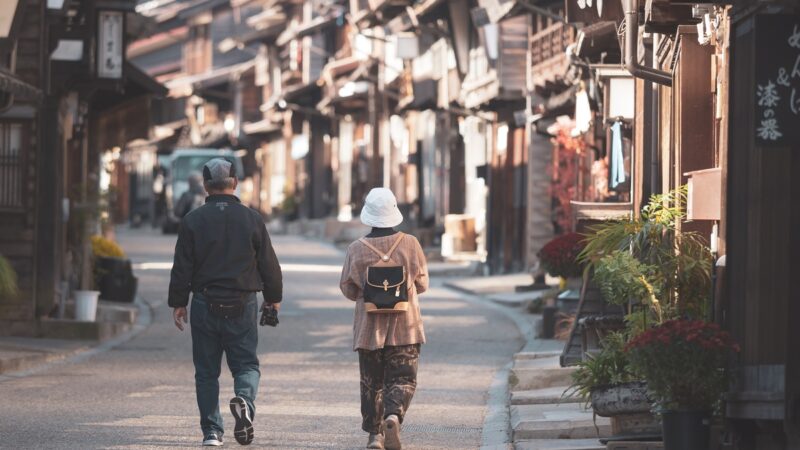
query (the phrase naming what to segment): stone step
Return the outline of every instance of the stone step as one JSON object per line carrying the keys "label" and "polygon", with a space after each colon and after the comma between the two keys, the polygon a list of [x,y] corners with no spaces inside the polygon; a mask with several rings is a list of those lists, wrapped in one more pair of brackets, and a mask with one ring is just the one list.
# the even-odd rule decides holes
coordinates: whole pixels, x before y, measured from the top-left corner
{"label": "stone step", "polygon": [[609,418],[594,417],[592,411],[580,403],[565,403],[553,405],[517,405],[511,406],[511,423],[514,441],[541,439],[596,439],[611,436],[611,424]]}
{"label": "stone step", "polygon": [[45,363],[65,358],[89,348],[92,342],[71,340],[70,341],[34,338],[10,337],[1,337],[0,342],[0,374],[21,371]]}
{"label": "stone step", "polygon": [[534,440],[526,440],[515,442],[514,446],[515,450],[606,450],[606,447],[602,445],[597,439],[536,439]]}
{"label": "stone step", "polygon": [[516,368],[532,369],[539,368],[547,369],[560,368],[559,359],[560,353],[555,353],[551,354],[543,354],[536,358],[516,359],[514,366]]}
{"label": "stone step", "polygon": [[497,276],[465,278],[449,280],[445,283],[446,287],[475,295],[483,295],[512,292],[514,291],[515,286],[520,285],[529,284],[533,281],[531,275],[526,273],[521,274],[501,275]]}
{"label": "stone step", "polygon": [[17,351],[0,349],[0,374],[19,371],[41,364],[62,358],[62,354],[30,351]]}
{"label": "stone step", "polygon": [[630,441],[626,442],[609,442],[607,446],[607,450],[659,450],[664,449],[663,442],[647,442]]}
{"label": "stone step", "polygon": [[532,390],[516,391],[512,392],[510,401],[511,405],[555,404],[564,403],[582,403],[584,400],[574,395],[563,396],[570,386],[559,386]]}
{"label": "stone step", "polygon": [[70,339],[100,341],[105,341],[132,329],[133,325],[129,323],[121,322],[82,322],[73,320],[44,318],[40,320],[39,327],[41,337],[53,339]]}
{"label": "stone step", "polygon": [[536,352],[519,352],[514,355],[514,362],[531,360],[547,358],[553,358],[557,361],[562,352],[560,351]]}
{"label": "stone step", "polygon": [[493,294],[488,296],[490,300],[497,304],[510,307],[517,307],[526,306],[532,302],[540,301],[543,291],[534,291],[530,292],[513,292]]}
{"label": "stone step", "polygon": [[512,391],[533,390],[561,386],[567,386],[572,384],[571,374],[574,372],[575,368],[561,368],[558,362],[558,356],[550,356],[539,358],[517,360],[509,375],[509,383]]}
{"label": "stone step", "polygon": [[[138,307],[132,304],[107,301],[102,300],[98,302],[96,316],[96,322],[115,322],[131,324],[135,324],[138,313]],[[73,318],[75,314],[75,305],[73,301],[66,302],[65,315],[66,318]]]}

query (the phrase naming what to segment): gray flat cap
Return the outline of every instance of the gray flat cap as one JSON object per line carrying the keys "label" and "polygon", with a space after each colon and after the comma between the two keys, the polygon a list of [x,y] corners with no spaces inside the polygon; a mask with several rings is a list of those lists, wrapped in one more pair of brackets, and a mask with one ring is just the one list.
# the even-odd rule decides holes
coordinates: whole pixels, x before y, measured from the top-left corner
{"label": "gray flat cap", "polygon": [[203,168],[203,179],[206,181],[222,181],[229,178],[234,178],[236,175],[235,165],[226,159],[220,158],[214,158],[206,163]]}

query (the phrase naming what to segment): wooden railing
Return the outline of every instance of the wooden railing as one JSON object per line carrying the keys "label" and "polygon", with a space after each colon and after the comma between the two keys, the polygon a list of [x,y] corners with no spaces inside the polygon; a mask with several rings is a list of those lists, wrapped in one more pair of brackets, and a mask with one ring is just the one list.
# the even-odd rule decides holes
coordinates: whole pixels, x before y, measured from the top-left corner
{"label": "wooden railing", "polygon": [[543,82],[563,75],[567,68],[568,62],[565,49],[575,41],[575,33],[573,28],[561,23],[556,23],[543,29],[532,36],[531,41],[531,68],[535,85],[542,84]]}

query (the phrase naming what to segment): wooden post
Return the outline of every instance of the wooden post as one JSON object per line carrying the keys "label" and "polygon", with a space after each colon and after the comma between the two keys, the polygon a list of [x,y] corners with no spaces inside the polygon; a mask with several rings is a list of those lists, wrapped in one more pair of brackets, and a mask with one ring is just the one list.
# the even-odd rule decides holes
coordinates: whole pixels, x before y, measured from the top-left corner
{"label": "wooden post", "polygon": [[40,108],[38,148],[40,152],[36,169],[37,175],[36,228],[36,259],[35,316],[38,317],[47,313],[56,299],[56,287],[61,275],[61,235],[62,231],[61,210],[61,167],[63,167],[62,150],[59,140],[59,134],[53,131],[58,129],[58,109],[57,100],[48,95]]}

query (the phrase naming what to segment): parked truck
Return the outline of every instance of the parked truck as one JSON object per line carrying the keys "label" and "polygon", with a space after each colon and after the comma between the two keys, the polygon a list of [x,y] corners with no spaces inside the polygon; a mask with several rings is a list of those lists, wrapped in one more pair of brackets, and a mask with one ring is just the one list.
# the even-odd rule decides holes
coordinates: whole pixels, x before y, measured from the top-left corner
{"label": "parked truck", "polygon": [[[202,170],[205,163],[214,158],[223,158],[229,160],[235,165],[237,176],[241,182],[243,178],[243,168],[241,159],[234,150],[227,149],[175,149],[172,154],[161,159],[161,163],[166,170],[165,190],[166,200],[166,212],[162,227],[164,233],[176,233],[183,211],[177,211],[176,207],[181,196],[189,190],[189,178],[193,173],[202,174]],[[237,187],[237,195],[240,194],[241,187]]]}

